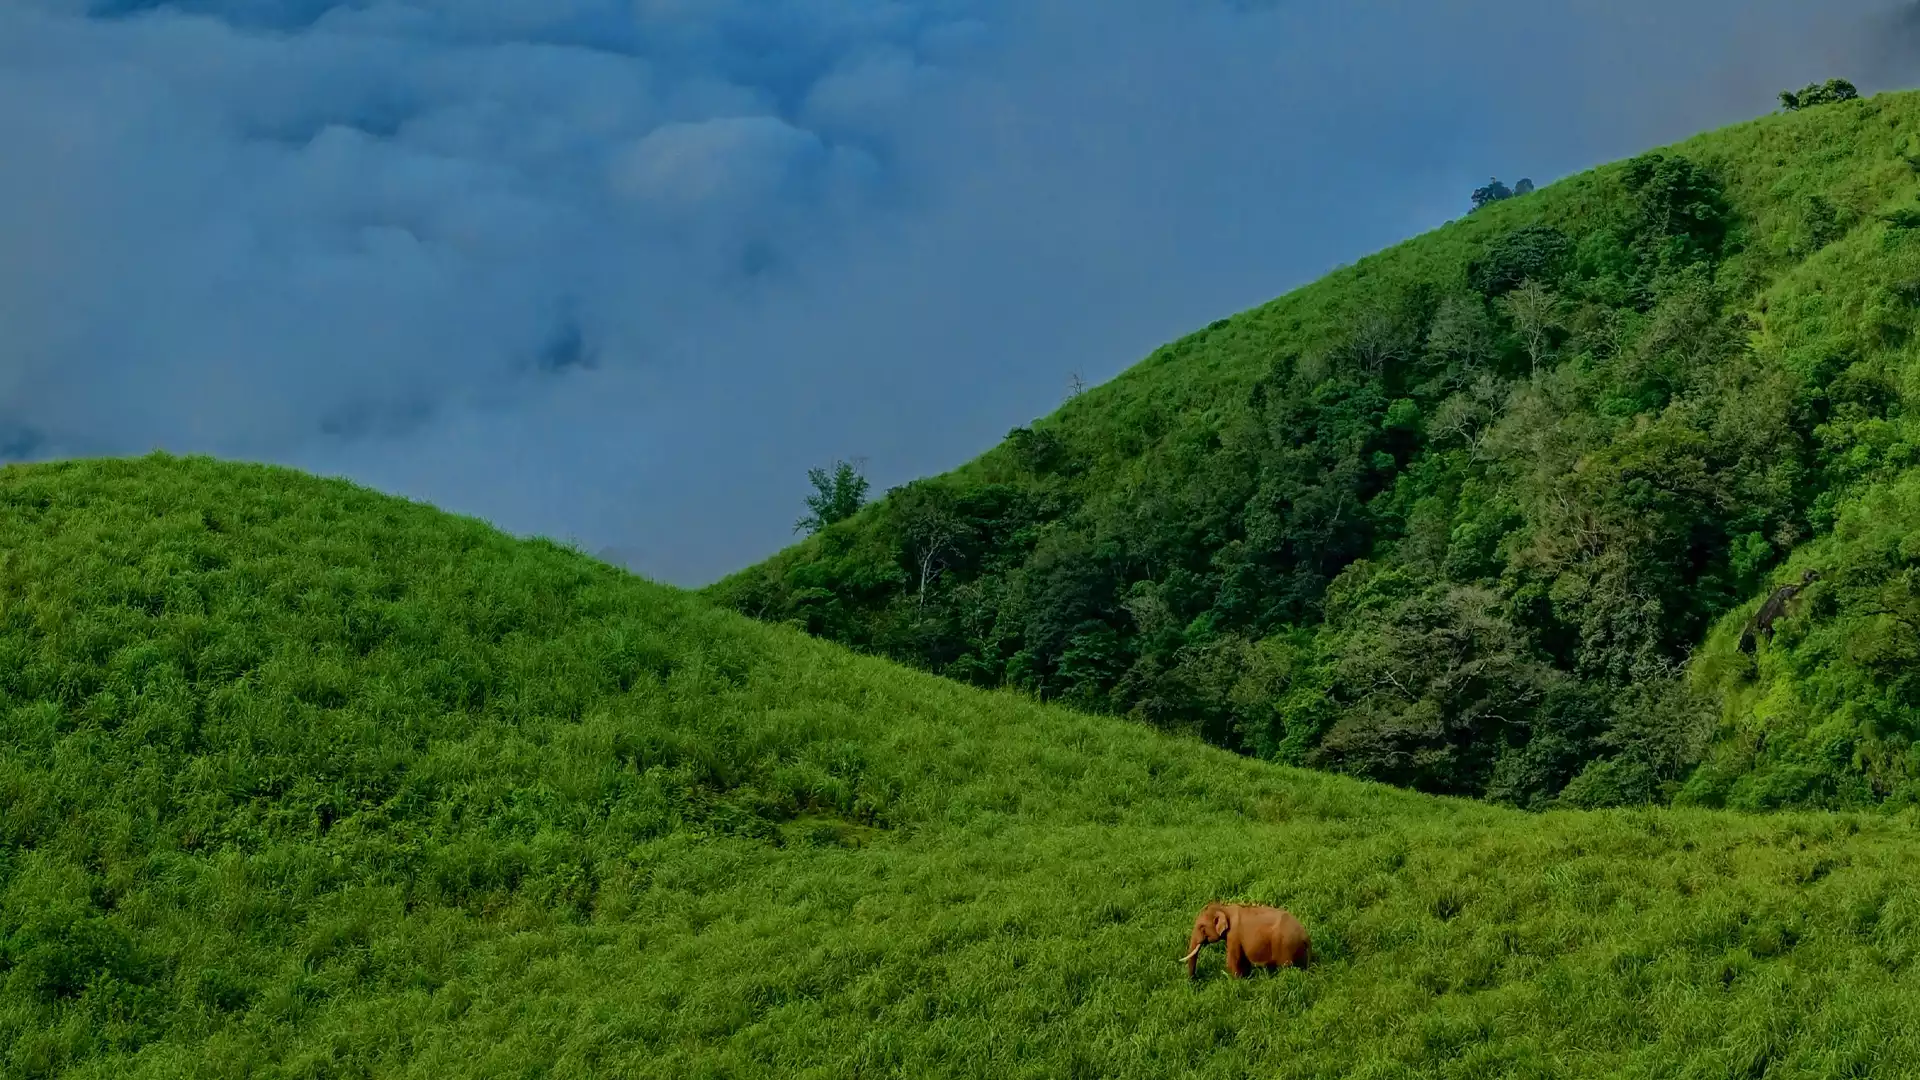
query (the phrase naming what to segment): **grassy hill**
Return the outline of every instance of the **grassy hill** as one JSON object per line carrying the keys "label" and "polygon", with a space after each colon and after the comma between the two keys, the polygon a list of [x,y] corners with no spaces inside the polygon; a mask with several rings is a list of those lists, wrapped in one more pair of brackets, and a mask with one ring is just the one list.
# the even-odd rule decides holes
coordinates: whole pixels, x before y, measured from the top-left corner
{"label": "grassy hill", "polygon": [[[1901,93],[1767,116],[1505,200],[1166,347],[952,474],[913,484],[706,593],[730,607],[958,679],[1135,718],[1255,756],[1527,807],[1685,802],[1750,808],[1859,806],[1914,799],[1920,779],[1920,544],[1920,434],[1905,403],[1920,381],[1920,94]],[[1751,654],[1737,647],[1744,626],[1773,588],[1823,572]]]}
{"label": "grassy hill", "polygon": [[[1897,1076],[1920,1069],[1920,895],[1912,887],[1916,833],[1904,813],[1747,816],[1699,809],[1526,813],[1277,766],[1128,723],[962,686],[718,610],[548,543],[523,542],[426,507],[282,470],[160,457],[0,469],[0,1077],[1290,1077]],[[1214,896],[1285,903],[1309,923],[1321,964],[1235,984],[1214,952],[1194,985],[1177,964],[1193,912]]]}

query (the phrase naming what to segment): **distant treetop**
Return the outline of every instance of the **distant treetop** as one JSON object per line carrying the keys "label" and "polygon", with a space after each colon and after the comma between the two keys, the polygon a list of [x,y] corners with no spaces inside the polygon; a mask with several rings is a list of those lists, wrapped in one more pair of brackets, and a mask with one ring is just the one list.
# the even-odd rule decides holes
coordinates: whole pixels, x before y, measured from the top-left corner
{"label": "distant treetop", "polygon": [[1803,109],[1857,99],[1861,96],[1856,87],[1845,79],[1831,79],[1823,84],[1809,84],[1800,91],[1782,91],[1779,96],[1786,111],[1798,111]]}
{"label": "distant treetop", "polygon": [[864,505],[869,488],[869,482],[854,463],[836,460],[830,467],[809,469],[808,478],[816,493],[805,498],[809,513],[796,522],[793,529],[811,534],[852,516]]}
{"label": "distant treetop", "polygon": [[1531,179],[1523,178],[1510,188],[1496,178],[1492,178],[1488,185],[1477,189],[1472,193],[1473,208],[1478,209],[1490,203],[1531,193],[1535,188]]}

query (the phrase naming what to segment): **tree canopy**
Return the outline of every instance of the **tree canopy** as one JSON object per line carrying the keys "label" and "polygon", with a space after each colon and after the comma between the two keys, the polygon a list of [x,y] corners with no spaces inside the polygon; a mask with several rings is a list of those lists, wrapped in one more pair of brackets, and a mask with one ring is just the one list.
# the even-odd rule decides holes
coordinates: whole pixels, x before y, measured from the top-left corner
{"label": "tree canopy", "polygon": [[1835,78],[1822,83],[1809,84],[1800,91],[1782,91],[1778,97],[1787,111],[1793,111],[1857,99],[1861,96],[1856,87],[1846,80]]}
{"label": "tree canopy", "polygon": [[869,483],[854,464],[836,460],[831,466],[811,468],[807,475],[814,492],[806,497],[807,514],[796,522],[795,530],[811,534],[835,523],[849,519],[865,504]]}

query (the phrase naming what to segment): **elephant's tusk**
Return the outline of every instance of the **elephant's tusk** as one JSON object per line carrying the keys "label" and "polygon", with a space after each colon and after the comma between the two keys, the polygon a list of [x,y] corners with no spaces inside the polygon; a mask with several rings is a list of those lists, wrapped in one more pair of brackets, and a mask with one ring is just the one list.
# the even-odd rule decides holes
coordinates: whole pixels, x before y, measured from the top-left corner
{"label": "elephant's tusk", "polygon": [[1201,949],[1201,946],[1195,946],[1192,950],[1177,963],[1186,963],[1195,957]]}

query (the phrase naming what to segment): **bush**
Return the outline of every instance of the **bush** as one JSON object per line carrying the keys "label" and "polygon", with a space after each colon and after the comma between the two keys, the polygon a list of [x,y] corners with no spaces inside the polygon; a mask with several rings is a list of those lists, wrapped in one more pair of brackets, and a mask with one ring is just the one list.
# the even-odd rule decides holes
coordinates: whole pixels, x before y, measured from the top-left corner
{"label": "bush", "polygon": [[1560,792],[1559,801],[1573,807],[1590,810],[1648,804],[1655,799],[1654,770],[1645,762],[1633,757],[1614,757],[1592,761]]}

